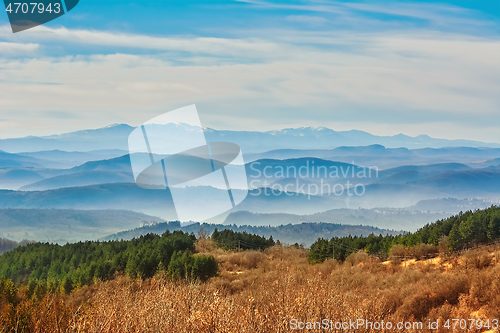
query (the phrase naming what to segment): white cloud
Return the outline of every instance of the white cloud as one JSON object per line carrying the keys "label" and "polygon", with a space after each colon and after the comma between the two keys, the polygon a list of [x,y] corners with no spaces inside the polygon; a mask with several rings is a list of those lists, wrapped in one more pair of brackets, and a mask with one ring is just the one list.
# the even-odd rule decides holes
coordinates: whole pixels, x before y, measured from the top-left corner
{"label": "white cloud", "polygon": [[15,43],[1,42],[0,40],[0,54],[5,56],[8,55],[23,55],[37,51],[39,48],[39,44],[27,43]]}
{"label": "white cloud", "polygon": [[[0,77],[0,108],[11,121],[3,125],[0,137],[6,137],[13,133],[36,134],[43,130],[47,134],[123,122],[137,124],[167,110],[198,102],[205,125],[217,128],[244,129],[271,129],[299,125],[328,125],[334,128],[348,124],[360,124],[366,130],[374,129],[379,134],[396,134],[406,129],[412,134],[446,135],[488,141],[500,141],[500,134],[491,124],[500,122],[500,41],[496,38],[483,38],[426,30],[358,32],[303,31],[270,29],[247,31],[248,38],[182,37],[168,37],[39,26],[20,35],[13,35],[8,27],[0,28],[0,38],[13,42],[0,44],[32,51],[49,49],[48,45],[68,45],[85,48],[92,46],[101,55],[53,57],[48,53],[42,57],[0,58]],[[312,12],[324,12],[349,15],[355,10],[406,15],[437,21],[446,12],[453,12],[456,8],[431,5],[421,7],[413,12],[411,6],[380,6],[329,2],[289,8]],[[308,23],[324,22],[320,17],[304,15],[287,16],[288,21]],[[114,55],[99,51],[100,46],[120,49]],[[264,2],[250,1],[257,6],[283,6]],[[146,53],[159,50],[156,55],[135,55],[126,53]]]}
{"label": "white cloud", "polygon": [[35,40],[38,42],[65,42],[65,43],[125,48],[167,51],[181,51],[199,54],[234,56],[236,55],[249,57],[270,54],[274,54],[280,50],[275,43],[256,38],[240,39],[236,39],[205,37],[182,38],[178,37],[158,37],[143,35],[92,30],[88,30],[68,29],[63,27],[57,28],[51,28],[44,26],[39,26],[26,31],[21,36],[13,35],[5,26],[0,31],[0,37],[7,39],[13,39],[27,41]]}
{"label": "white cloud", "polygon": [[248,0],[236,0],[239,2],[247,3],[260,8],[289,10],[330,14],[348,17],[356,17],[365,16],[369,14],[384,14],[410,18],[426,20],[442,26],[451,24],[456,25],[462,24],[483,26],[488,25],[494,25],[490,22],[478,19],[478,13],[465,8],[437,3],[404,3],[400,2],[366,3],[346,2],[321,0],[305,2],[301,4],[289,4],[270,1]]}

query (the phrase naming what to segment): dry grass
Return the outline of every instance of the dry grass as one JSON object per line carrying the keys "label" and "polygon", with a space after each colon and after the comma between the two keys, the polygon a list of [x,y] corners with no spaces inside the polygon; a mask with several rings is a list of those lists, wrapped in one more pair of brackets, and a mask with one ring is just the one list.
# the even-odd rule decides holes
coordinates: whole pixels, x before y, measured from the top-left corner
{"label": "dry grass", "polygon": [[[123,277],[75,292],[64,300],[52,300],[52,312],[32,311],[31,332],[84,332],[201,332],[290,332],[290,319],[313,322],[325,319],[348,321],[361,318],[372,321],[419,321],[457,319],[500,319],[500,265],[495,266],[491,256],[482,254],[447,260],[418,261],[405,267],[398,262],[382,263],[362,253],[353,254],[343,265],[331,260],[318,265],[309,265],[306,260],[306,251],[294,248],[274,247],[266,251],[224,252],[214,248],[205,240],[198,248],[213,254],[220,263],[220,275],[203,284],[196,283],[172,282],[160,275],[148,281],[132,281]],[[38,307],[48,309],[50,299],[45,299]],[[424,324],[424,330],[405,330],[409,332],[429,331]],[[302,330],[309,332],[324,332],[324,330]],[[448,332],[443,329],[431,332]],[[362,332],[371,330],[356,330]]]}

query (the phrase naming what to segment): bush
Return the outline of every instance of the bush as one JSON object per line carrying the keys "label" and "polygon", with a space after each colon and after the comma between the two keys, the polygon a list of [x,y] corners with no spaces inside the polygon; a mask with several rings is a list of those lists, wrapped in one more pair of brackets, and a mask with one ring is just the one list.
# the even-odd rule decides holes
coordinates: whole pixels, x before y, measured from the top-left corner
{"label": "bush", "polygon": [[414,255],[419,259],[430,257],[434,256],[438,254],[439,250],[437,246],[430,245],[422,243],[422,244],[409,248],[408,252],[413,255]]}
{"label": "bush", "polygon": [[183,252],[178,251],[173,254],[167,270],[167,276],[171,278],[172,280],[185,279],[193,281],[198,280],[205,281],[212,277],[216,276],[218,272],[218,263],[212,255],[203,255],[193,256],[189,251]]}
{"label": "bush", "polygon": [[218,263],[212,255],[198,255],[194,257],[192,272],[192,276],[203,281],[205,281],[212,277],[216,276],[218,272]]}
{"label": "bush", "polygon": [[488,267],[492,264],[493,259],[490,255],[486,254],[473,254],[475,255],[470,255],[466,257],[465,262],[466,260],[466,265],[468,268],[473,267],[478,269],[482,269]]}
{"label": "bush", "polygon": [[355,265],[362,263],[365,263],[369,261],[370,257],[365,251],[358,251],[358,252],[350,254],[346,259],[345,262],[354,266]]}

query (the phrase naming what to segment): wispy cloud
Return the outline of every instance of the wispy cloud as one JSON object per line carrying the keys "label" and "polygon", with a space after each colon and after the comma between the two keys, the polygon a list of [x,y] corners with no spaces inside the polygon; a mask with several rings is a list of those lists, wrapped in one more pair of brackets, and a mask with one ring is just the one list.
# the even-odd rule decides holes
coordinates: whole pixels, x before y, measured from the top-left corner
{"label": "wispy cloud", "polygon": [[[117,54],[22,60],[4,60],[0,62],[1,68],[9,68],[8,76],[0,71],[0,108],[14,110],[31,110],[33,119],[38,124],[68,125],[68,120],[46,119],[47,113],[36,114],[42,104],[45,109],[64,112],[85,113],[89,122],[100,121],[99,126],[122,119],[135,124],[145,117],[153,116],[162,110],[197,102],[213,113],[206,122],[213,127],[245,128],[250,120],[261,119],[260,128],[275,128],[279,125],[351,121],[355,119],[376,123],[421,123],[453,119],[479,125],[487,118],[498,120],[498,107],[500,103],[500,43],[496,41],[445,35],[415,35],[357,34],[355,38],[346,37],[320,36],[325,43],[335,44],[353,40],[354,48],[318,48],[270,41],[266,42],[281,58],[258,52],[257,62],[241,64],[220,62],[217,66],[199,64],[173,66],[169,60],[159,56]],[[196,42],[205,43],[205,41],[187,39],[176,44],[176,51],[197,50]],[[88,39],[92,40],[92,34],[112,38],[113,33],[87,32]],[[41,82],[49,77],[56,85],[41,85],[28,82]],[[227,55],[238,55],[235,49],[227,49]],[[78,119],[74,126],[81,127],[84,120]],[[243,58],[246,49],[237,50]],[[220,57],[226,55],[221,48]]]}
{"label": "wispy cloud", "polygon": [[[403,29],[357,29],[352,26],[375,18],[360,17],[359,13],[379,13],[416,18],[436,22],[445,17],[443,25],[461,19],[480,24],[470,11],[451,6],[399,4],[389,6],[317,1],[298,6],[260,1],[245,1],[251,6],[259,8],[293,9],[294,13],[280,12],[282,20],[271,27],[232,29],[232,37],[219,37],[203,35],[152,36],[146,34],[96,30],[39,27],[14,36],[8,27],[0,27],[0,38],[3,44],[18,45],[27,52],[0,57],[0,109],[13,122],[8,122],[11,132],[3,126],[1,136],[24,131],[28,134],[38,133],[42,129],[48,134],[121,122],[136,124],[167,110],[196,102],[204,112],[204,122],[209,127],[239,129],[274,129],[287,126],[325,125],[338,129],[360,128],[382,134],[423,134],[500,142],[498,128],[490,124],[500,122],[500,37],[493,35],[466,34],[460,29],[450,32],[432,28],[410,26]],[[331,29],[332,20],[322,17],[325,13],[353,20],[344,29]],[[65,48],[71,49],[70,53],[62,54],[55,52]]]}
{"label": "wispy cloud", "polygon": [[457,28],[463,25],[470,28],[471,26],[488,27],[498,27],[497,23],[489,21],[483,19],[481,14],[476,11],[456,6],[440,4],[411,2],[407,3],[401,2],[365,3],[330,1],[306,1],[301,4],[289,4],[281,2],[253,0],[236,0],[239,2],[246,3],[262,9],[276,9],[331,14],[341,19],[349,18],[352,22],[356,17],[358,22],[364,20],[377,20],[390,26],[392,20],[387,21],[387,17],[374,17],[373,14],[380,14],[396,16],[402,19],[416,19],[428,22],[435,27],[442,27],[452,26]]}
{"label": "wispy cloud", "polygon": [[0,54],[5,56],[6,55],[25,55],[34,52],[38,50],[40,45],[39,44],[29,43],[16,43],[0,42]]}
{"label": "wispy cloud", "polygon": [[[236,39],[205,37],[179,38],[177,37],[158,37],[126,33],[120,33],[103,31],[59,28],[52,28],[41,26],[32,29],[28,31],[21,36],[13,36],[8,30],[9,28],[4,26],[0,31],[0,36],[6,39],[21,39],[27,41],[35,40],[41,42],[62,42],[76,44],[82,44],[111,47],[117,47],[135,49],[144,49],[166,51],[182,51],[191,53],[224,56],[238,55],[243,57],[247,56],[267,54],[275,54],[281,50],[277,48],[276,43],[256,38],[240,39]],[[23,47],[27,49],[36,44],[24,44],[4,43],[8,45]]]}

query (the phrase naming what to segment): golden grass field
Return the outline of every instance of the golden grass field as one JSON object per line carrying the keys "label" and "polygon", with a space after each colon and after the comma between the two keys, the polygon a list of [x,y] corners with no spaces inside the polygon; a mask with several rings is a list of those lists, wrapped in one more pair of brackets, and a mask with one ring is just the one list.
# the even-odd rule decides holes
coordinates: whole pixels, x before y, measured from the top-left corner
{"label": "golden grass field", "polygon": [[[212,247],[209,239],[202,239],[196,244],[200,253],[212,253],[219,262],[220,270],[219,276],[203,283],[172,282],[160,274],[152,279],[133,281],[121,275],[109,282],[99,282],[66,295],[51,295],[38,303],[28,300],[22,302],[15,308],[3,307],[0,332],[107,332],[111,333],[132,332],[232,332],[434,332],[499,332],[490,325],[500,318],[500,264],[495,265],[494,254],[484,250],[456,258],[437,258],[425,261],[410,260],[404,264],[400,262],[382,262],[363,253],[352,254],[343,264],[328,260],[322,264],[312,265],[307,263],[306,250],[289,247],[276,246],[265,251],[226,252]],[[291,320],[307,324],[325,320],[344,323],[361,319],[373,323],[371,328],[363,326],[355,330],[349,327],[342,329],[292,329]],[[416,325],[410,328],[376,329],[373,324],[382,322],[396,325],[400,323]],[[459,329],[463,321],[456,321],[456,330],[443,327],[448,319],[466,319],[466,329]],[[432,323],[439,319],[439,329],[428,329],[429,319]],[[489,327],[478,329],[479,323],[490,323]],[[12,330],[18,322],[17,330]]]}

